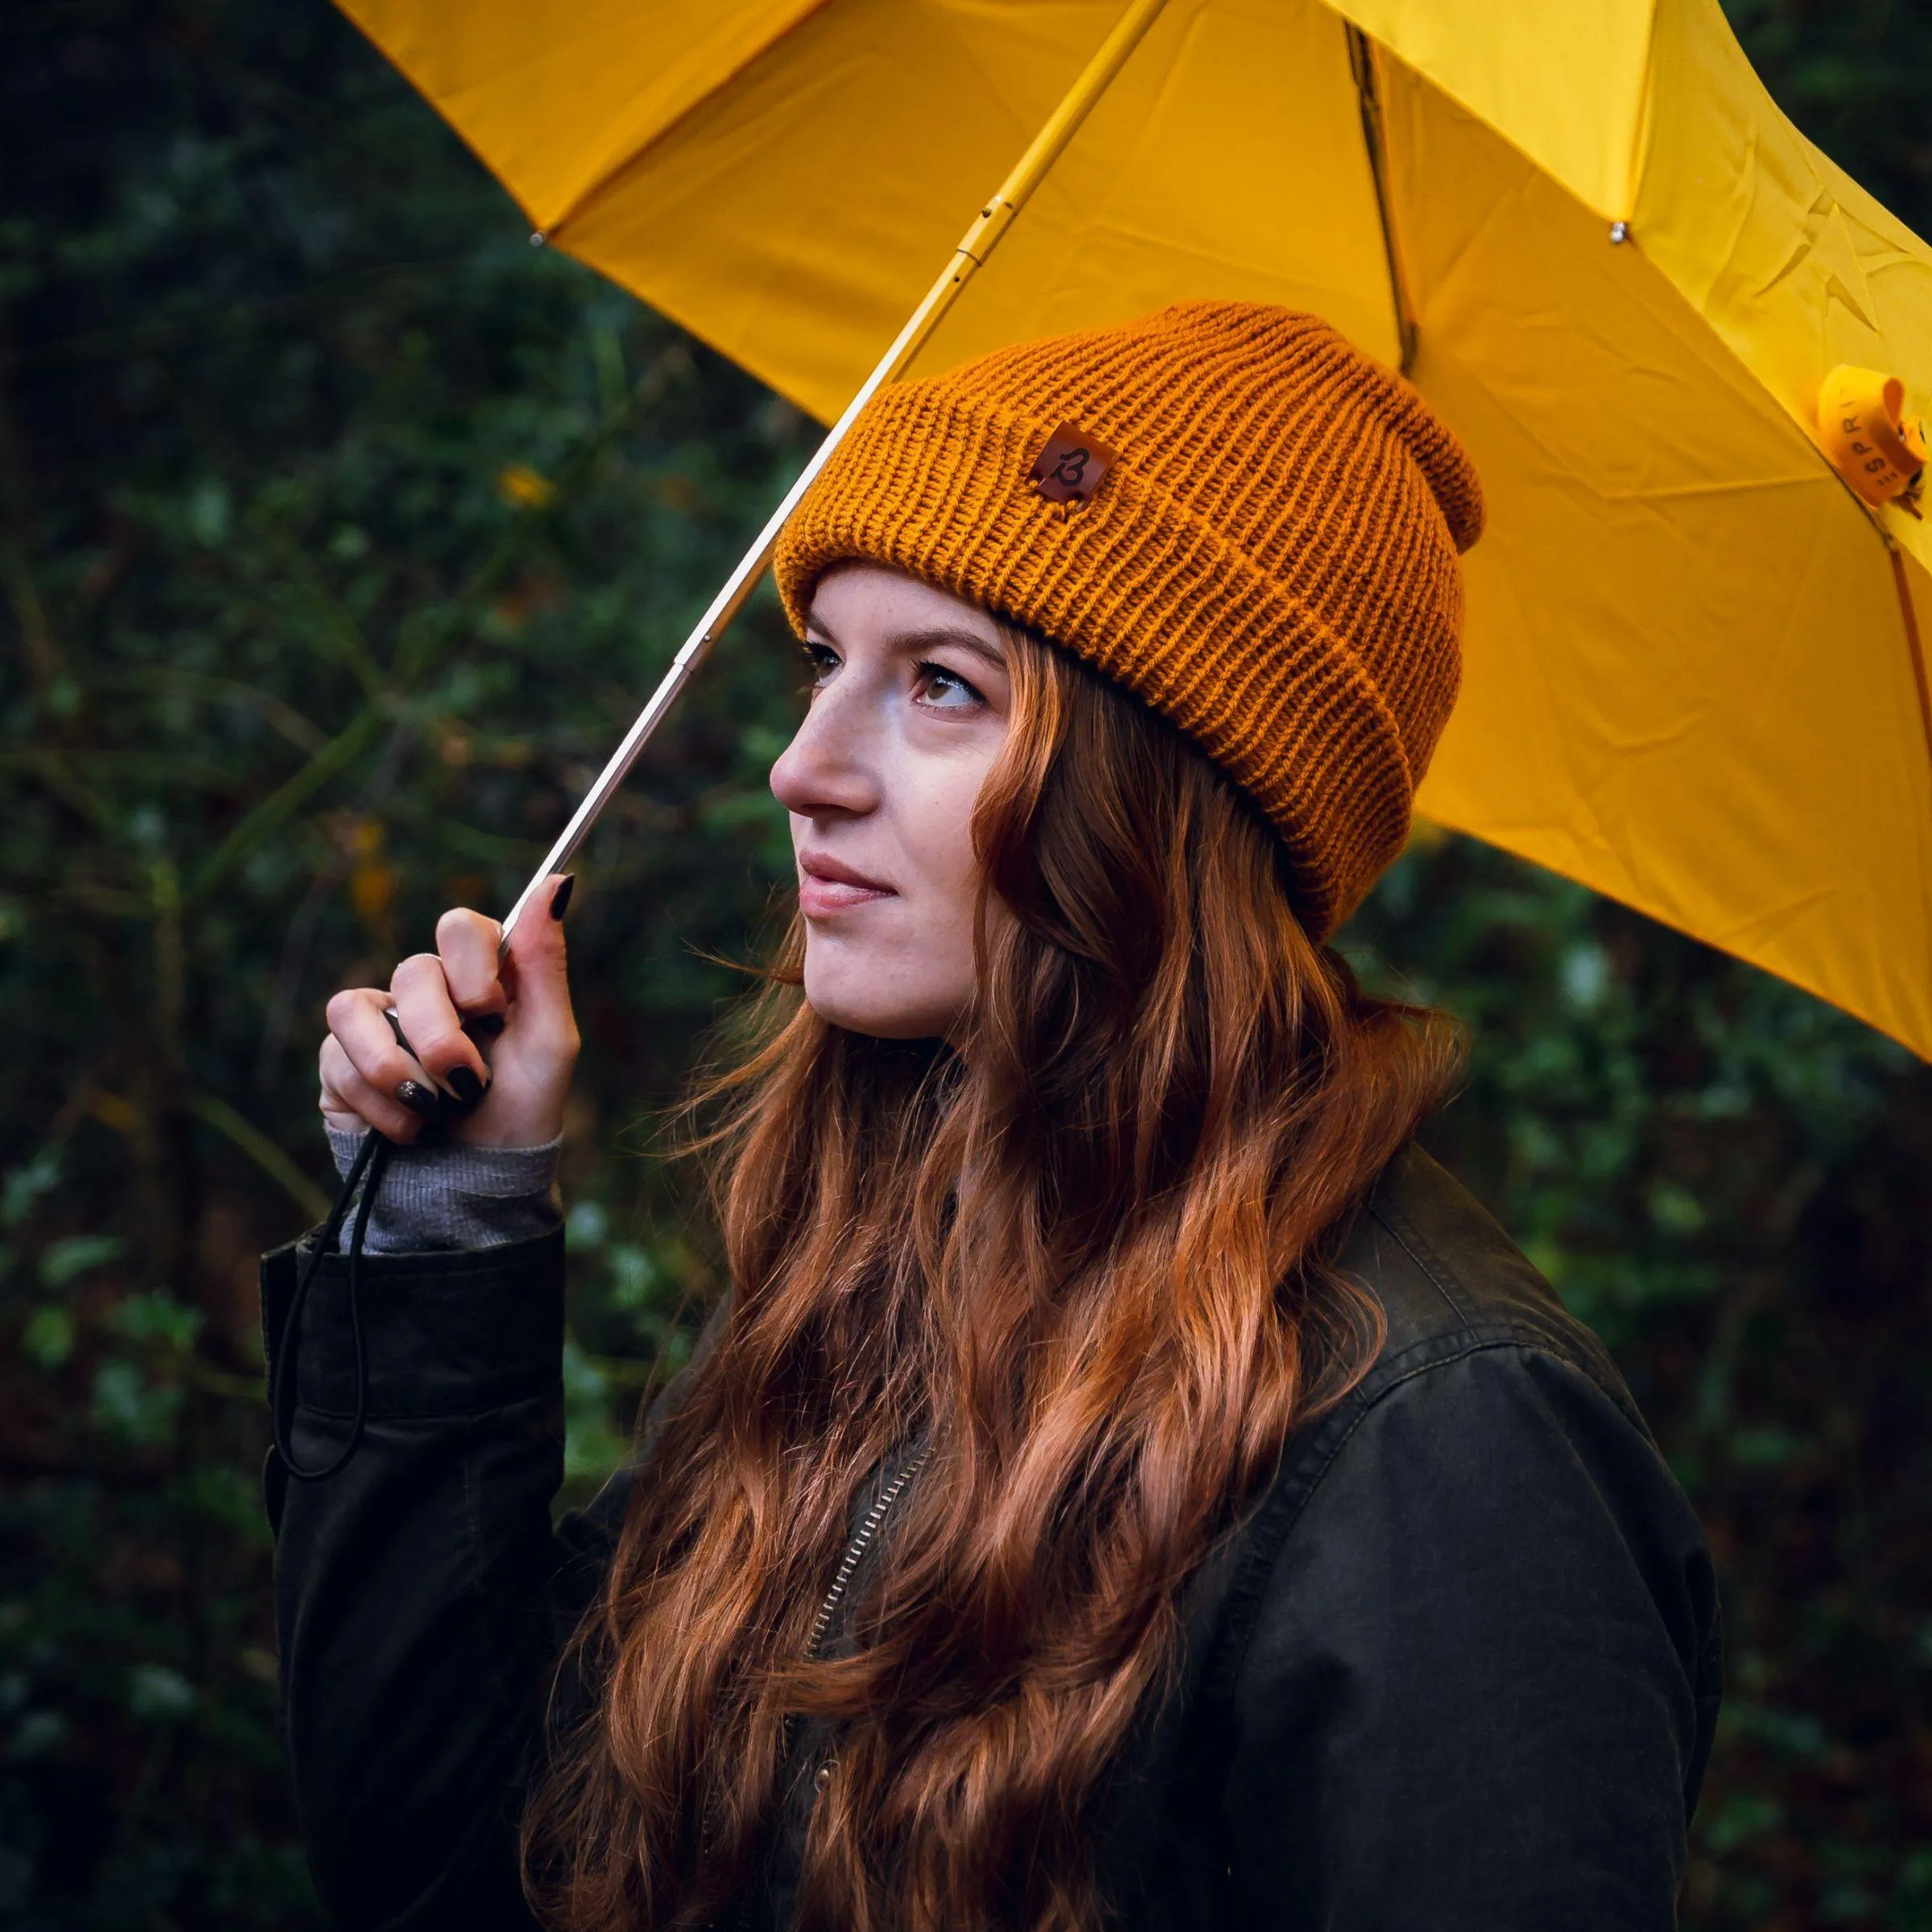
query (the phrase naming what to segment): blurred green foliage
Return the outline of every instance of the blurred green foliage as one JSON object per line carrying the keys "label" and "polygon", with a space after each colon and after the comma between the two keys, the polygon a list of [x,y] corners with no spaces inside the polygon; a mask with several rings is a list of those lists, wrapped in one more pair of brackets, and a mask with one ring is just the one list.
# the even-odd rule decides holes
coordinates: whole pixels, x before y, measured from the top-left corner
{"label": "blurred green foliage", "polygon": [[[23,0],[0,14],[0,1923],[51,1930],[315,1923],[275,1741],[253,1257],[308,1222],[333,1182],[312,1113],[320,1001],[422,943],[445,903],[506,904],[710,589],[811,444],[809,425],[679,332],[526,238],[514,211],[436,121],[320,0]],[[1897,1048],[1787,988],[1500,854],[1424,832],[1347,936],[1365,970],[1462,1014],[1473,1043],[1468,1084],[1431,1137],[1613,1347],[1708,1524],[1726,1579],[1733,1687],[1697,1835],[1686,1922],[1701,1928],[1932,1927],[1932,1498],[1924,1401],[1932,1374],[1932,1080]],[[684,1302],[716,1265],[692,1182],[650,1162],[651,1125],[766,931],[787,848],[762,774],[795,715],[799,676],[768,603],[715,661],[594,843],[571,925],[588,1047],[569,1131],[571,1488],[584,1492],[620,1453],[638,1395],[683,1347]],[[1932,153],[1913,115],[1932,76],[1932,26],[1905,6],[1735,0],[1740,31],[1799,120],[1922,229]]]}

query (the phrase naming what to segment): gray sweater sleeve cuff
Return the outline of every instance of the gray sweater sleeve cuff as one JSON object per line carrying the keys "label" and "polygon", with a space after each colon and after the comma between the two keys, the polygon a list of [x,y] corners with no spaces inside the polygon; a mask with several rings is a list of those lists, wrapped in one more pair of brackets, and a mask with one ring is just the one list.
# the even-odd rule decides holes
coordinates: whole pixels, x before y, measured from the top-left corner
{"label": "gray sweater sleeve cuff", "polygon": [[[498,1148],[451,1144],[397,1147],[390,1158],[366,1228],[364,1246],[369,1254],[474,1249],[532,1238],[555,1228],[561,1216],[555,1179],[560,1137],[531,1148]],[[346,1174],[361,1145],[361,1135],[329,1129],[327,1133],[339,1174]],[[353,1216],[345,1224],[345,1242]]]}

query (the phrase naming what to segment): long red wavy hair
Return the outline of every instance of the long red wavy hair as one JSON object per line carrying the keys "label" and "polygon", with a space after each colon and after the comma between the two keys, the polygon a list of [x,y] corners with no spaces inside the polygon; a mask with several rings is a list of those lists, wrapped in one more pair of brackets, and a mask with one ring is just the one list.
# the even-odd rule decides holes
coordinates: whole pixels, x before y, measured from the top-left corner
{"label": "long red wavy hair", "polygon": [[[1168,724],[1055,647],[1011,632],[1012,724],[972,825],[983,868],[977,1007],[959,1050],[874,1041],[827,1025],[799,997],[795,924],[750,1055],[709,1090],[728,1117],[710,1141],[733,1295],[716,1344],[658,1434],[579,1654],[597,1693],[591,1717],[559,1737],[526,1829],[533,1896],[548,1922],[580,1932],[702,1925],[751,1880],[775,1822],[801,1718],[832,1722],[837,1766],[812,1811],[799,1901],[807,1932],[934,1932],[968,1926],[1066,1932],[1099,1922],[1089,1829],[1104,1773],[1172,1658],[1180,1587],[1276,1463],[1286,1433],[1344,1391],[1379,1345],[1379,1311],[1331,1263],[1338,1229],[1450,1080],[1454,1044],[1434,1018],[1370,997],[1296,920],[1283,848],[1226,780]],[[859,1604],[852,1641],[814,1657],[811,1629],[864,1485],[915,1442],[927,1452]]]}

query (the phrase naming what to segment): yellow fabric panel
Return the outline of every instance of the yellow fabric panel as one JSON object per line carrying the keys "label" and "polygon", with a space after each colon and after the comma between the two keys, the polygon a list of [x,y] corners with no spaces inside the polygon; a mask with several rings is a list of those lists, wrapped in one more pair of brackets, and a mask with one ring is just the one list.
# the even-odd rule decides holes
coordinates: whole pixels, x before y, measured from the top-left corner
{"label": "yellow fabric panel", "polygon": [[[824,420],[836,416],[947,259],[951,249],[1117,16],[1118,0],[1072,0],[1026,7],[907,4],[906,0],[832,0],[612,180],[558,237],[559,244],[657,306]],[[984,66],[973,28],[993,31],[1014,16],[1026,28],[1011,91]]]}
{"label": "yellow fabric panel", "polygon": [[1418,803],[1425,814],[1522,854],[1797,981],[1932,1055],[1932,778],[1889,564],[1878,535],[1791,420],[1636,246],[1610,245],[1604,224],[1472,117],[1391,63],[1389,114],[1394,206],[1415,292],[1421,348],[1415,378],[1471,446],[1491,506],[1488,531],[1467,560],[1470,601],[1464,691]]}
{"label": "yellow fabric panel", "polygon": [[[1117,15],[1119,5],[1016,0],[832,0],[606,184],[559,232],[559,244],[634,291],[824,420],[835,416],[945,262],[949,251]],[[1393,312],[1344,35],[1337,18],[1315,0],[1174,0],[972,288],[928,347],[920,367],[942,368],[985,348],[1030,335],[1123,320],[1183,295],[1267,299],[1318,310],[1382,357],[1395,355]]]}
{"label": "yellow fabric panel", "polygon": [[1607,221],[1628,217],[1641,132],[1653,0],[1331,0],[1336,10],[1500,133]]}
{"label": "yellow fabric panel", "polygon": [[[1776,108],[1733,38],[1715,0],[1665,0],[1658,12],[1649,134],[1633,224],[1637,242],[1814,440],[1821,379],[1839,363],[1872,368],[1902,378],[1909,415],[1932,412],[1932,250],[1801,135]],[[1896,539],[1932,568],[1932,532],[1904,511],[1889,508],[1877,513]]]}
{"label": "yellow fabric panel", "polygon": [[447,118],[515,196],[535,227],[548,231],[581,196],[819,2],[814,0],[339,0],[344,9]]}
{"label": "yellow fabric panel", "polygon": [[1174,0],[1048,178],[1024,217],[935,337],[914,370],[941,368],[1029,335],[1122,322],[1183,296],[1264,300],[1320,313],[1369,353],[1392,363],[1399,355],[1393,301],[1344,25],[1329,9],[1311,0]]}

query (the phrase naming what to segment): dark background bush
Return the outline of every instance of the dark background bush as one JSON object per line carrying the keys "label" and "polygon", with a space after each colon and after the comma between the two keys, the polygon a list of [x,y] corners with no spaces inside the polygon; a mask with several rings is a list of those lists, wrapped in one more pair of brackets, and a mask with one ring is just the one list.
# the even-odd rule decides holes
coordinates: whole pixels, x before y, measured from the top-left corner
{"label": "dark background bush", "polygon": [[[332,1180],[312,1113],[320,1001],[422,943],[444,903],[505,904],[695,611],[811,440],[798,414],[624,296],[529,243],[514,211],[431,114],[321,0],[18,0],[0,13],[0,626],[7,642],[0,815],[0,1922],[51,1929],[313,1924],[276,1744],[253,1257],[312,1218]],[[1932,1079],[1901,1051],[1800,994],[1576,888],[1465,841],[1422,834],[1348,936],[1359,960],[1468,1019],[1472,1075],[1433,1137],[1614,1348],[1708,1525],[1726,1581],[1732,1686],[1696,1840],[1686,1917],[1696,1927],[1932,1926],[1932,1628],[1928,1488]],[[572,1124],[571,1481],[581,1490],[617,1456],[637,1394],[681,1342],[680,1304],[715,1265],[687,1191],[650,1162],[650,1124],[735,981],[708,956],[755,952],[786,850],[762,774],[795,712],[797,675],[766,605],[714,663],[595,844],[572,926],[589,1045]],[[1929,217],[1930,17],[1880,0],[1735,0],[1733,19],[1799,122],[1922,230]]]}

